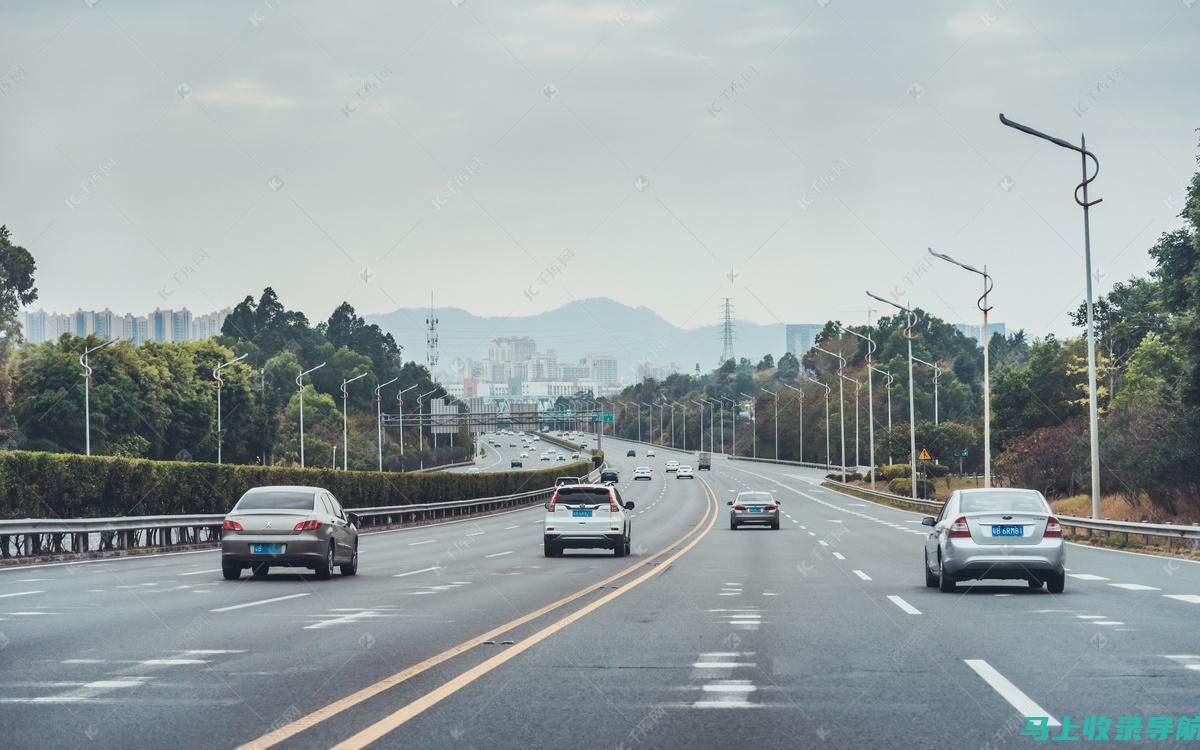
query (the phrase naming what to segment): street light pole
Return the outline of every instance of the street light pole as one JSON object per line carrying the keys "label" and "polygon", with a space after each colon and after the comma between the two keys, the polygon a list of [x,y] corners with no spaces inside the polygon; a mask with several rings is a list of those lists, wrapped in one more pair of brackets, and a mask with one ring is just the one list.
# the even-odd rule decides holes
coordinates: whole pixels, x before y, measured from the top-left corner
{"label": "street light pole", "polygon": [[418,406],[419,450],[419,468],[424,470],[423,439],[423,428],[424,418],[423,405],[425,397],[437,392],[438,388],[434,388],[418,396],[417,401]]}
{"label": "street light pole", "polygon": [[839,417],[840,435],[841,467],[842,481],[846,482],[846,462],[845,439],[844,410],[844,395],[842,370],[845,364],[845,360],[843,356],[838,353],[832,352],[814,344],[814,349],[834,357],[838,359],[839,365],[837,370],[839,390]]}
{"label": "street light pole", "polygon": [[220,376],[220,371],[225,368],[233,364],[246,358],[248,353],[242,355],[220,365],[213,369],[212,376],[216,382],[217,388],[217,438],[218,442],[217,461],[219,466],[222,462],[222,425],[221,402],[221,396],[223,381]]}
{"label": "street light pole", "polygon": [[938,389],[940,369],[940,365],[934,362],[929,362],[914,356],[914,361],[929,367],[933,370],[934,400],[934,421],[935,425],[939,424]]}
{"label": "street light pole", "polygon": [[350,379],[344,379],[341,388],[343,403],[343,439],[342,443],[343,451],[343,471],[348,471],[348,384],[366,376],[369,373],[365,371]]}
{"label": "street light pole", "polygon": [[983,294],[977,299],[977,307],[981,310],[983,318],[983,327],[981,331],[983,354],[983,399],[984,453],[983,457],[984,469],[984,487],[991,487],[990,403],[990,368],[989,363],[990,331],[988,323],[988,314],[992,308],[988,303],[988,297],[994,286],[992,278],[987,272],[986,264],[981,270],[953,259],[949,255],[937,252],[929,248],[930,254],[981,276],[983,280]]}
{"label": "street light pole", "polygon": [[704,444],[703,438],[704,436],[703,426],[704,406],[704,401],[692,400],[690,401],[700,407],[699,432],[699,443],[698,450],[703,452]]}
{"label": "street light pole", "polygon": [[753,458],[757,458],[757,405],[755,396],[748,394],[739,392],[739,397],[750,400],[751,410],[752,455]]}
{"label": "street light pole", "polygon": [[[1083,209],[1084,219],[1087,344],[1091,480],[1092,517],[1097,520],[1100,516],[1100,469],[1096,362],[1095,345],[1093,294],[1091,261],[1089,208],[1103,200],[1088,201],[1088,185],[1098,177],[1099,165],[1097,157],[1086,149],[1086,141],[1082,133],[1079,146],[1013,121],[1000,114],[1000,121],[1005,125],[1051,142],[1061,147],[1078,152],[1081,156],[1082,180],[1075,188],[1075,201]],[[1092,158],[1095,170],[1090,178],[1087,174],[1087,158]],[[1078,195],[1082,188],[1082,201]]]}
{"label": "street light pole", "polygon": [[774,400],[774,460],[779,460],[778,427],[778,392],[771,391],[765,388],[761,388],[760,390],[772,396]]}
{"label": "street light pole", "polygon": [[897,308],[906,314],[906,326],[902,335],[906,339],[908,358],[908,394],[910,417],[910,454],[911,496],[913,500],[917,499],[917,458],[915,436],[915,414],[913,386],[913,365],[912,342],[918,337],[911,332],[916,324],[917,316],[911,309],[873,294],[868,291],[867,295],[877,300]]}
{"label": "street light pole", "polygon": [[[736,405],[732,398],[721,396],[718,398],[723,402],[728,401],[731,406],[731,412],[733,415],[733,420],[731,425],[733,432],[733,448],[736,452],[736,413],[735,409]],[[726,454],[724,435],[724,420],[722,417],[721,428],[721,435],[722,453]]]}
{"label": "street light pole", "polygon": [[325,366],[327,362],[322,362],[321,364],[307,370],[302,371],[295,379],[299,392],[299,423],[300,445],[300,458],[301,468],[305,467],[304,425],[304,387],[302,381],[303,377]]}
{"label": "street light pole", "polygon": [[830,386],[816,379],[809,376],[801,371],[800,376],[824,388],[825,423],[826,429],[826,450],[825,454],[826,460],[826,468],[827,472],[831,470],[830,451],[830,425],[829,412]]}
{"label": "street light pole", "polygon": [[715,453],[715,414],[716,410],[721,408],[721,404],[719,400],[704,397],[709,406],[710,427],[709,428],[709,453]]}
{"label": "street light pole", "polygon": [[80,364],[84,368],[83,377],[85,381],[85,455],[91,456],[90,447],[90,380],[93,370],[88,363],[90,354],[117,342],[119,338],[113,338],[94,347],[86,347],[79,359]]}
{"label": "street light pole", "polygon": [[375,387],[375,397],[377,405],[378,459],[378,471],[383,472],[382,451],[383,425],[382,422],[382,399],[380,391],[383,387],[397,381],[399,378],[398,376]]}
{"label": "street light pole", "polygon": [[799,416],[798,443],[797,462],[804,462],[803,443],[803,408],[804,406],[802,389],[781,382],[780,385],[798,393]]}
{"label": "street light pole", "polygon": [[[414,384],[398,391],[397,396],[399,426],[400,432],[400,455],[404,457],[404,434],[403,411],[403,405],[402,398],[403,394],[418,387],[418,384]],[[403,464],[401,468],[403,471]]]}
{"label": "street light pole", "polygon": [[[874,361],[875,343],[869,334],[870,329],[868,325],[868,334],[864,335],[850,329],[842,328],[841,330],[862,339],[867,342],[868,349],[864,358],[868,371],[868,391],[869,459],[871,466],[871,488],[875,489],[875,445],[873,427],[874,423],[873,410],[873,378],[872,374]],[[859,455],[856,447],[856,462]],[[857,427],[856,429],[856,445],[857,447]]]}

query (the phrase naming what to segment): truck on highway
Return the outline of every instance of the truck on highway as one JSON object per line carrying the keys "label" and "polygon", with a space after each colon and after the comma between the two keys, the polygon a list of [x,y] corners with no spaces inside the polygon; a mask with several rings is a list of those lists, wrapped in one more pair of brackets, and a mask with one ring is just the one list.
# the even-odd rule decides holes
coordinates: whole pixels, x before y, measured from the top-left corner
{"label": "truck on highway", "polygon": [[697,470],[711,470],[711,453],[706,451],[702,451],[698,453],[697,466]]}

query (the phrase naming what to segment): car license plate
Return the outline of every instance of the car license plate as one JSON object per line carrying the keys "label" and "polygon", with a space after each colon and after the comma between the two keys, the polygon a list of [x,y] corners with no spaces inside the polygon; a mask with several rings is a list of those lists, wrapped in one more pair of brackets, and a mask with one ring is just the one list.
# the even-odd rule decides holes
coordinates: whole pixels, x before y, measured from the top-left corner
{"label": "car license plate", "polygon": [[251,550],[252,554],[283,554],[285,547],[283,544],[251,544]]}
{"label": "car license plate", "polygon": [[992,525],[992,537],[1012,537],[1023,536],[1023,526],[1019,525]]}
{"label": "car license plate", "polygon": [[579,517],[588,518],[592,517],[592,510],[572,510],[572,517]]}
{"label": "car license plate", "polygon": [[753,513],[761,513],[762,509],[758,507],[750,507],[748,510]]}

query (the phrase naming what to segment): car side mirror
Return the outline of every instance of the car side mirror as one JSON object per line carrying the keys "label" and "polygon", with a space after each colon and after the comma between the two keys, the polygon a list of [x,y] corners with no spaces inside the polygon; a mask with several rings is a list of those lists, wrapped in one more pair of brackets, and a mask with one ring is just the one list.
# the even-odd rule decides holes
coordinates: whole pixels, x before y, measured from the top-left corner
{"label": "car side mirror", "polygon": [[360,519],[359,515],[353,512],[347,512],[347,519],[350,525],[354,526],[358,526]]}
{"label": "car side mirror", "polygon": [[935,518],[931,517],[924,517],[921,521],[921,525],[931,527],[935,526],[936,522]]}
{"label": "car side mirror", "polygon": [[635,506],[634,502],[632,501],[626,501],[624,505],[624,509],[627,510],[633,510]]}
{"label": "car side mirror", "polygon": [[776,505],[780,505],[782,504],[781,500],[775,499],[774,502]]}
{"label": "car side mirror", "polygon": [[727,501],[727,506],[731,506],[734,504],[733,501]]}

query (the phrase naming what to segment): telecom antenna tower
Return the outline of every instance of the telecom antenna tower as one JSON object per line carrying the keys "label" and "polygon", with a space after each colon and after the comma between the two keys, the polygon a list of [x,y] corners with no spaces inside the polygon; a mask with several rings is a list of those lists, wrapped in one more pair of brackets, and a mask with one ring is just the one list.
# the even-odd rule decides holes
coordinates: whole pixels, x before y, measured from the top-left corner
{"label": "telecom antenna tower", "polygon": [[735,357],[733,345],[734,337],[734,328],[733,309],[731,298],[725,298],[722,307],[722,335],[723,347],[721,356],[718,366]]}
{"label": "telecom antenna tower", "polygon": [[426,320],[427,328],[427,360],[432,375],[433,368],[438,364],[438,335],[437,330],[438,320],[434,315],[434,311],[433,292],[431,290],[429,315]]}

